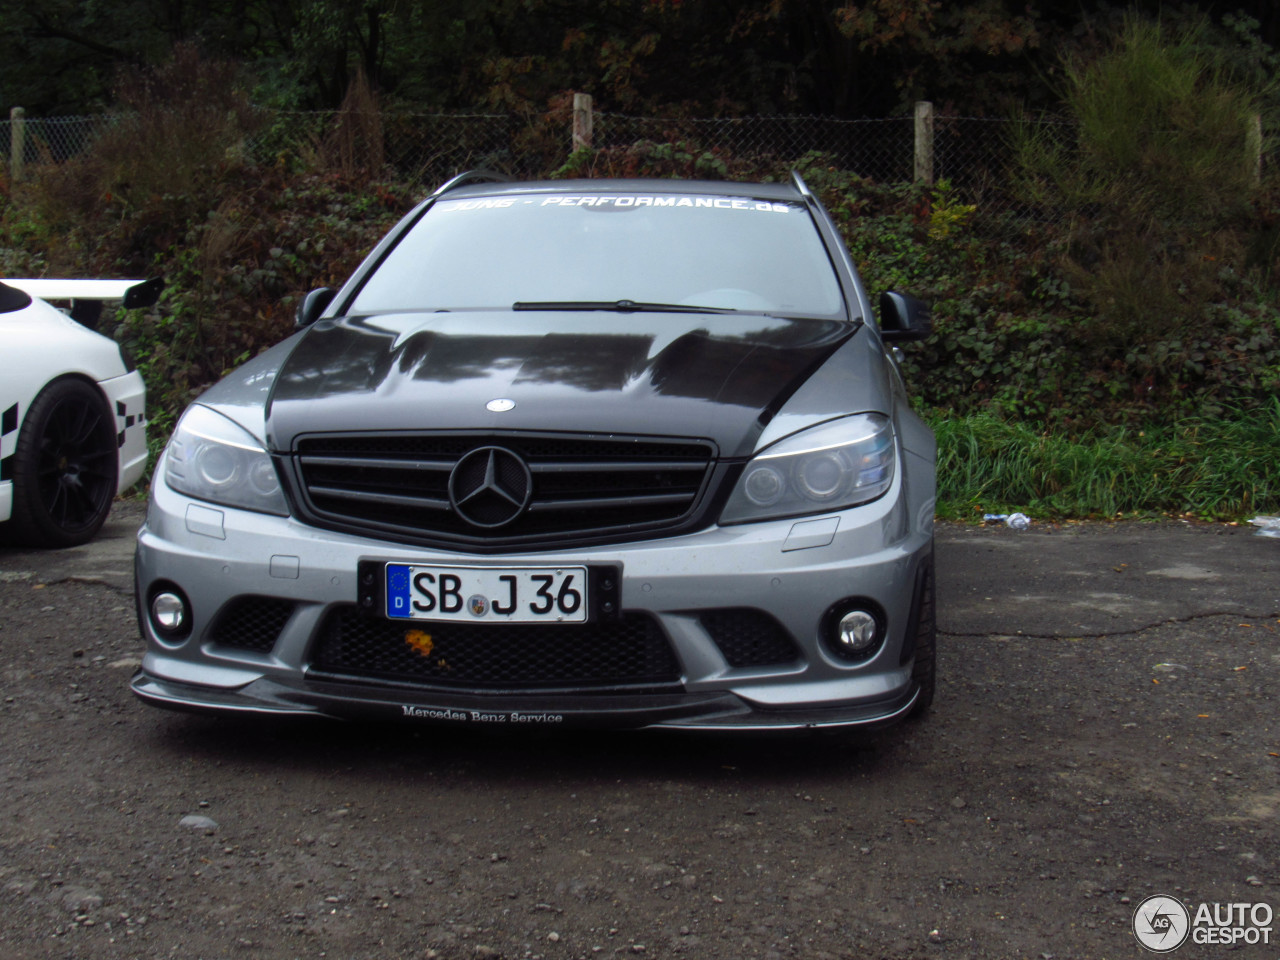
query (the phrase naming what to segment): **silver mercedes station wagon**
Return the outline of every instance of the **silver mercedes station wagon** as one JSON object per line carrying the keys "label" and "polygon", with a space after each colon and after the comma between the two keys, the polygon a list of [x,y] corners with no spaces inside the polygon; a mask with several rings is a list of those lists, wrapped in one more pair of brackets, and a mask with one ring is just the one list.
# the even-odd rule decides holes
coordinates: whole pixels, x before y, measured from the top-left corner
{"label": "silver mercedes station wagon", "polygon": [[908,404],[893,344],[928,335],[926,305],[896,291],[881,296],[877,317],[832,219],[798,176],[783,185],[634,179],[518,183],[471,173],[442,186],[393,228],[340,290],[313,290],[298,307],[298,332],[208,389],[183,415],[158,465],[136,555],[137,601],[147,651],[131,688],[154,706],[214,712],[382,718],[461,725],[643,727],[755,730],[878,725],[925,711],[935,688],[934,551],[935,441]]}

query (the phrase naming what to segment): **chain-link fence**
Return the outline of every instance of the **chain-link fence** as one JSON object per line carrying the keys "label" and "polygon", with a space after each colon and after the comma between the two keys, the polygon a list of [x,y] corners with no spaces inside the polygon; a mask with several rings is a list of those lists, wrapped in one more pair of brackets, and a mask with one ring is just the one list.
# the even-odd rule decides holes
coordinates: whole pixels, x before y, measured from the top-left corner
{"label": "chain-link fence", "polygon": [[[725,119],[664,119],[593,113],[593,148],[624,148],[640,142],[680,145],[692,151],[712,151],[760,165],[792,162],[814,151],[829,155],[833,164],[881,182],[910,181],[915,161],[915,121],[912,117],[848,120],[809,116],[752,117]],[[571,150],[570,128],[555,129],[542,117],[530,119],[507,115],[385,113],[378,115],[385,161],[399,176],[425,182],[449,176],[470,166],[489,166],[517,175],[541,175],[564,164]],[[91,148],[96,138],[120,119],[112,115],[0,120],[0,150],[13,169],[63,161]],[[934,121],[935,176],[963,180],[978,180],[978,173],[1001,163],[1008,121],[938,116]],[[342,122],[343,114],[328,112],[263,112],[259,131],[247,144],[253,155],[263,160],[320,150]],[[20,123],[22,130],[21,152],[15,155],[13,137]]]}
{"label": "chain-link fence", "polygon": [[[844,120],[811,116],[752,117],[728,119],[648,118],[593,112],[591,149],[605,153],[630,150],[661,156],[664,147],[689,156],[708,155],[740,169],[762,170],[787,166],[810,154],[821,153],[834,165],[873,180],[889,183],[911,181],[916,160],[914,118]],[[378,115],[382,161],[400,177],[431,186],[469,168],[484,167],[521,177],[541,177],[566,165],[572,151],[571,123],[506,115],[461,115],[386,113]],[[1006,122],[939,117],[935,123],[935,176],[976,182],[992,164],[1003,164]],[[274,113],[265,131],[252,138],[251,150],[259,159],[324,150],[342,135],[343,113]],[[965,130],[972,128],[981,134],[977,142],[965,142]],[[714,173],[717,168],[708,163],[704,172]]]}
{"label": "chain-link fence", "polygon": [[906,117],[883,120],[841,120],[810,116],[755,117],[722,119],[650,119],[611,114],[596,114],[593,123],[593,148],[625,148],[635,143],[678,144],[691,153],[707,152],[763,167],[776,163],[792,162],[810,153],[825,154],[834,165],[880,181],[889,182],[912,179],[913,151],[912,119]]}
{"label": "chain-link fence", "polygon": [[[352,125],[350,116],[328,110],[324,112],[262,112],[255,132],[244,144],[249,154],[261,162],[273,162],[286,158],[317,159],[335,151],[338,131],[345,126],[357,126],[354,164],[364,167],[371,156],[380,154],[396,176],[425,183],[448,177],[467,167],[486,166],[533,175],[540,173],[541,157],[524,160],[514,150],[526,125],[517,117],[489,115],[409,114],[380,114]],[[50,118],[16,117],[0,122],[0,151],[13,181],[25,178],[41,165],[63,162],[90,150],[103,132],[121,122],[122,116],[107,114]],[[364,134],[375,127],[380,141],[375,148]]]}
{"label": "chain-link fence", "polygon": [[[259,163],[299,162],[330,168],[388,171],[399,178],[430,188],[465,169],[486,167],[519,177],[543,177],[571,161],[574,130],[590,129],[590,146],[600,157],[621,157],[609,170],[626,173],[626,155],[693,157],[690,173],[731,176],[737,171],[783,170],[803,157],[819,153],[828,164],[881,183],[949,180],[960,197],[990,209],[1017,209],[1008,192],[1011,120],[922,115],[919,108],[915,117],[848,120],[809,116],[755,117],[725,119],[647,118],[599,112],[551,120],[544,116],[313,112],[262,112],[243,147]],[[8,158],[11,178],[20,179],[39,165],[61,162],[93,148],[94,141],[122,118],[109,115],[51,118],[22,118],[19,110],[11,121],[0,121],[0,156]],[[1058,126],[1070,133],[1061,121],[1046,119],[1033,122]]]}
{"label": "chain-link fence", "polygon": [[[828,164],[880,183],[947,180],[960,189],[984,191],[1007,182],[1012,122],[1007,120],[930,115],[925,130],[917,117],[848,120],[811,116],[754,117],[730,119],[661,120],[606,114],[593,115],[594,149],[625,148],[640,142],[680,145],[690,153],[707,152],[744,161],[756,169],[789,165],[810,154],[821,154]],[[1064,126],[1060,120],[1035,120],[1031,123]]]}
{"label": "chain-link fence", "polygon": [[[62,162],[87,150],[101,132],[115,123],[118,118],[113,115],[95,115],[48,118],[18,118],[0,122],[0,148],[9,164],[11,177],[20,178],[22,168],[40,164]],[[20,150],[14,142],[14,135],[19,135]]]}
{"label": "chain-link fence", "polygon": [[548,170],[541,154],[522,153],[520,146],[535,126],[517,116],[474,114],[426,114],[387,112],[371,115],[326,111],[322,112],[280,112],[261,115],[258,131],[250,137],[246,148],[259,162],[276,162],[293,158],[326,166],[344,163],[360,170],[388,168],[397,178],[424,185],[439,183],[466,169],[485,167],[523,176],[539,176]]}

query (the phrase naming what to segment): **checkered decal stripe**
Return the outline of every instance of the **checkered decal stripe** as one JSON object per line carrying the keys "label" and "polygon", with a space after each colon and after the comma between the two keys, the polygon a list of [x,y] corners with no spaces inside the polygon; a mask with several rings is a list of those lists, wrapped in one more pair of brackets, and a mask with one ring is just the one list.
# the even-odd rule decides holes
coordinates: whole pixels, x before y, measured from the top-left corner
{"label": "checkered decal stripe", "polygon": [[19,418],[18,419],[19,408],[16,403],[0,414],[0,480],[10,477],[10,460],[16,450]]}
{"label": "checkered decal stripe", "polygon": [[127,414],[127,406],[124,402],[116,401],[116,411],[117,417],[123,419],[124,423],[124,427],[117,435],[118,448],[123,448],[126,440],[126,432],[137,423],[141,423],[141,417]]}

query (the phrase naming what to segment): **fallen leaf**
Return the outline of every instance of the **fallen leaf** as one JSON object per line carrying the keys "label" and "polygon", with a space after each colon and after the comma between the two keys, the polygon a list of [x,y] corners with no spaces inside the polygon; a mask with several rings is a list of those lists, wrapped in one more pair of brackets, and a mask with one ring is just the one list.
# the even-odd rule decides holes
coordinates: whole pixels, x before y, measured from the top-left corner
{"label": "fallen leaf", "polygon": [[420,654],[424,656],[429,656],[433,649],[434,643],[432,636],[428,633],[424,631],[415,629],[407,630],[404,636],[405,642],[412,648]]}

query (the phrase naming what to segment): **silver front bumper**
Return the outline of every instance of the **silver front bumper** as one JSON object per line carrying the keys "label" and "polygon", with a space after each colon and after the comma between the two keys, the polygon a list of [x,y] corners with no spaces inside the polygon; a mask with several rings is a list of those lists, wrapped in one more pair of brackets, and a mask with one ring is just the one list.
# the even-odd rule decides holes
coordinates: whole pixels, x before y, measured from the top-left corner
{"label": "silver front bumper", "polygon": [[[140,601],[140,619],[148,650],[132,688],[146,702],[175,708],[245,713],[380,717],[463,722],[772,729],[887,723],[909,711],[915,697],[910,660],[902,658],[918,568],[932,557],[931,521],[912,522],[926,512],[907,509],[899,486],[872,504],[827,516],[720,527],[678,537],[573,550],[481,557],[377,541],[304,526],[294,520],[209,505],[175,493],[158,480],[138,543],[136,567],[140,599],[159,581],[176,584],[188,595],[193,615],[193,631],[183,643],[165,642],[151,626]],[[649,613],[661,626],[680,666],[676,687],[644,691],[586,689],[555,693],[465,690],[407,684],[344,683],[309,675],[318,627],[333,607],[357,602],[357,565],[366,560],[469,565],[611,565],[620,571],[621,609]],[[699,610],[748,607],[768,613],[790,633],[801,653],[792,663],[733,668],[697,618]],[[268,653],[231,649],[206,640],[207,630],[224,603],[245,595],[290,600],[296,607]],[[886,612],[887,636],[877,655],[852,665],[831,654],[820,638],[822,615],[838,600],[867,597]]]}

